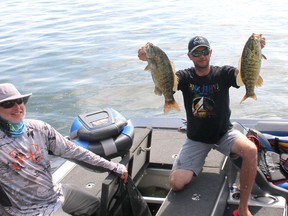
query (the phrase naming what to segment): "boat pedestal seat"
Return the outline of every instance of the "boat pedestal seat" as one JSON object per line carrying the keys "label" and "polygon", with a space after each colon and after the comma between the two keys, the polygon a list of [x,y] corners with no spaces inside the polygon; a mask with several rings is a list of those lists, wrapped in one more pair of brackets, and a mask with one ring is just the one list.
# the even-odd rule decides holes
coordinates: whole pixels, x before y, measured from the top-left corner
{"label": "boat pedestal seat", "polygon": [[[256,185],[264,192],[262,193],[267,193],[276,196],[281,196],[288,200],[288,190],[277,186],[267,180],[263,173],[260,169],[261,168],[257,167],[257,172],[255,180]],[[232,159],[231,160],[231,161],[235,167],[239,170],[241,169],[242,160],[239,156],[238,158]]]}
{"label": "boat pedestal seat", "polygon": [[[250,198],[248,202],[249,208],[252,214],[255,216],[269,215],[274,216],[282,216],[286,215],[287,207],[286,200],[288,197],[288,190],[276,186],[267,180],[262,172],[258,166],[257,168],[257,172],[255,180],[255,184]],[[229,195],[227,202],[227,206],[225,214],[222,216],[229,216],[233,214],[233,210],[237,209],[240,201],[237,194],[235,197],[230,190]],[[234,172],[239,173],[241,168],[242,160],[241,156],[236,158],[231,158],[227,164],[231,164],[235,168]],[[239,182],[239,179],[234,179],[237,181]],[[231,182],[231,180],[228,181]]]}
{"label": "boat pedestal seat", "polygon": [[[131,120],[126,120],[126,118],[118,112],[111,108],[101,110],[97,111],[79,115],[75,117],[70,129],[70,138],[75,144],[80,146],[91,151],[96,154],[109,160],[116,157],[120,156],[124,157],[128,153],[131,147],[133,142],[134,132],[134,127]],[[85,166],[85,164],[81,164],[79,165]]]}
{"label": "boat pedestal seat", "polygon": [[[255,180],[256,185],[262,190],[262,193],[267,193],[276,196],[282,196],[286,199],[288,200],[288,190],[277,186],[275,185],[271,182],[269,182],[263,173],[258,164],[257,168],[257,172]],[[233,165],[239,170],[241,169],[242,159],[241,157],[231,157],[230,160]],[[258,138],[261,142],[263,146],[267,146],[270,144],[269,143],[265,136],[263,135],[258,131],[254,130],[257,134]],[[243,133],[243,134],[247,135],[248,129],[236,122],[233,122],[233,127]],[[264,128],[265,124],[261,124],[261,122],[257,123],[259,129],[263,130],[267,130],[267,128]],[[281,131],[282,130],[278,127],[283,124],[278,123],[278,125],[276,124],[273,125],[277,131]]]}

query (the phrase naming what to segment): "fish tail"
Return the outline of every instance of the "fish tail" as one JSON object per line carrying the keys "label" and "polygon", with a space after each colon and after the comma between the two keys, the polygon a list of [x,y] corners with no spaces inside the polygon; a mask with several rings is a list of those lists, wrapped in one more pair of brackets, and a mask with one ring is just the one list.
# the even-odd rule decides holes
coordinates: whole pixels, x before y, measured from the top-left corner
{"label": "fish tail", "polygon": [[173,109],[178,110],[176,111],[180,111],[180,108],[177,102],[173,99],[174,100],[169,101],[165,101],[164,108],[164,112],[166,113],[172,110]]}
{"label": "fish tail", "polygon": [[240,104],[248,98],[250,98],[248,97],[255,99],[253,100],[257,100],[256,94],[254,93],[250,96],[249,97],[246,93],[240,102]]}

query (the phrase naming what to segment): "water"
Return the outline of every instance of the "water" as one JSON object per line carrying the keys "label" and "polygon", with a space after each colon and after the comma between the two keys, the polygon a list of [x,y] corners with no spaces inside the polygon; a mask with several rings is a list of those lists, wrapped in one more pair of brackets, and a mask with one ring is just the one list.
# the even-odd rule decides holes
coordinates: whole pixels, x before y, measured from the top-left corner
{"label": "water", "polygon": [[239,103],[245,92],[244,88],[231,89],[231,100],[232,118],[287,118],[286,110],[288,106],[288,88],[286,84],[288,79],[288,64],[286,59],[288,51],[288,25],[286,0],[274,2],[269,0],[254,1],[244,0],[240,1],[222,0],[213,1],[179,0],[154,1],[148,0],[131,1],[69,0],[1,0],[0,5],[1,10],[0,27],[0,60],[1,82],[13,82],[23,93],[32,92],[33,96],[27,106],[27,117],[41,119],[51,124],[63,134],[67,134],[74,117],[82,113],[94,111],[106,107],[112,107],[127,117],[185,117],[181,92],[177,92],[175,96],[182,109],[181,113],[173,112],[165,115],[162,110],[164,101],[162,97],[154,95],[151,75],[143,70],[147,64],[137,59],[137,49],[149,41],[162,48],[174,63],[177,70],[189,67],[193,64],[187,57],[187,44],[190,38],[196,35],[202,35],[207,37],[213,49],[211,64],[218,65],[227,64],[237,66],[245,42],[252,33],[262,33],[266,38],[267,44],[263,52],[269,60],[263,61],[261,74],[264,79],[264,85],[256,90],[258,101],[249,99],[240,105]]}

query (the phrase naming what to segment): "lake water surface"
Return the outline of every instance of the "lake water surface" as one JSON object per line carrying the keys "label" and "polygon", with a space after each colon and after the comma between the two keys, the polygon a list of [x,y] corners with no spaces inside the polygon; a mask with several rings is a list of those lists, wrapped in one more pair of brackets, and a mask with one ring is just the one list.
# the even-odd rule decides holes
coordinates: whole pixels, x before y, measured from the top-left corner
{"label": "lake water surface", "polygon": [[267,43],[262,53],[267,57],[267,61],[263,61],[261,74],[264,80],[264,85],[256,90],[258,100],[248,99],[241,104],[239,103],[245,92],[245,88],[231,89],[231,106],[233,118],[270,118],[278,119],[287,118],[288,96],[288,63],[287,59],[288,47],[288,34],[287,3],[283,0],[274,1],[266,0],[243,0],[239,1],[223,0],[212,1],[178,0],[155,1],[151,0],[121,0],[117,1],[107,0],[103,1],[97,0],[1,0],[0,5],[1,10],[0,27],[0,60],[1,82],[13,82],[23,93],[32,92],[33,96],[27,106],[27,117],[41,119],[51,124],[63,134],[67,134],[74,117],[82,113],[94,111],[102,108],[111,107],[117,110],[127,117],[185,117],[181,91],[175,94],[176,99],[183,111],[163,114],[163,98],[155,95],[151,75],[144,70],[146,63],[139,60],[136,51],[147,42],[151,42],[162,48],[174,63],[177,70],[186,68],[192,65],[187,56],[187,44],[192,36],[201,35],[207,37],[213,50],[211,65],[229,65],[238,66],[240,55],[247,39],[253,33],[262,33],[266,38]]}

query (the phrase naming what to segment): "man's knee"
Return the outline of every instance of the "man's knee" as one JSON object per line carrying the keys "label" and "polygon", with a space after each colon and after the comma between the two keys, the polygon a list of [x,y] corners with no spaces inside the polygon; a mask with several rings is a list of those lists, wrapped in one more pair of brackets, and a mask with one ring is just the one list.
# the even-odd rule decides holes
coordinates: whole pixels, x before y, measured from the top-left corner
{"label": "man's knee", "polygon": [[253,143],[249,145],[248,145],[246,149],[245,147],[245,153],[243,155],[243,159],[254,160],[258,159],[257,158],[258,152],[258,150],[255,144]]}
{"label": "man's knee", "polygon": [[237,144],[233,146],[232,153],[234,153],[242,157],[243,160],[249,160],[247,161],[253,160],[257,160],[257,155],[258,150],[256,146],[253,142],[246,138],[241,138],[235,143]]}
{"label": "man's knee", "polygon": [[181,190],[191,181],[193,176],[193,172],[189,170],[174,170],[170,175],[170,185],[173,191],[179,191]]}

